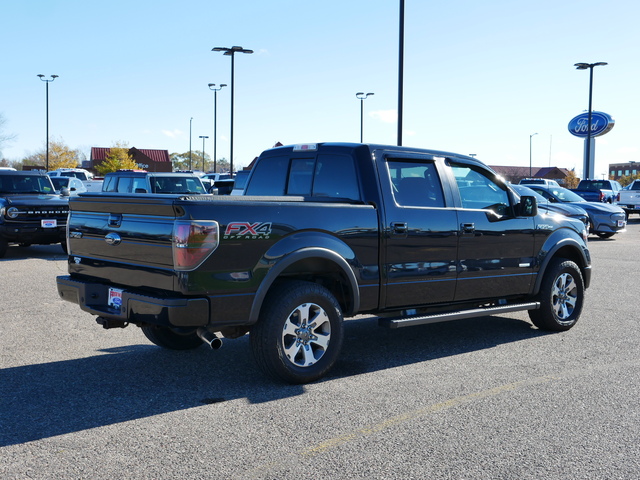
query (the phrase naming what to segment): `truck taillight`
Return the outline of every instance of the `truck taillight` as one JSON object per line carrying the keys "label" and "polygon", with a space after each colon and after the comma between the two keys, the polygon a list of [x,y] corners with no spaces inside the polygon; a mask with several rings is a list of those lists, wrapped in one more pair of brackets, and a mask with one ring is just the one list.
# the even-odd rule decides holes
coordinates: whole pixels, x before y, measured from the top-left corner
{"label": "truck taillight", "polygon": [[184,221],[175,221],[172,243],[174,266],[174,270],[185,271],[193,270],[198,267],[217,247],[219,243],[219,228],[217,222],[200,220]]}

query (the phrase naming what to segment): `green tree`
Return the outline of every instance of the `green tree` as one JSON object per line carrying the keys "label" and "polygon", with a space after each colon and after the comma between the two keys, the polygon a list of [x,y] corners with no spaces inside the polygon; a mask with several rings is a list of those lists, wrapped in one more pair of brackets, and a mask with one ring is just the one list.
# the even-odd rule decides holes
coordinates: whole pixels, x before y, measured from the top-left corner
{"label": "green tree", "polygon": [[[190,157],[189,152],[179,153],[175,152],[170,154],[170,159],[172,163],[173,170],[202,170],[202,152],[194,149],[191,153],[191,169],[190,166]],[[216,171],[221,173],[228,172],[230,166],[228,160],[222,158],[217,160]],[[214,172],[214,163],[210,156],[205,151],[205,172]]]}
{"label": "green tree", "polygon": [[110,147],[109,152],[103,162],[95,166],[97,172],[101,177],[108,173],[123,169],[138,169],[138,166],[129,152],[128,144],[124,142],[117,142],[114,146]]}
{"label": "green tree", "polygon": [[170,154],[170,159],[172,163],[172,167],[174,171],[179,170],[189,170],[189,152],[183,153],[179,153],[175,152]]}

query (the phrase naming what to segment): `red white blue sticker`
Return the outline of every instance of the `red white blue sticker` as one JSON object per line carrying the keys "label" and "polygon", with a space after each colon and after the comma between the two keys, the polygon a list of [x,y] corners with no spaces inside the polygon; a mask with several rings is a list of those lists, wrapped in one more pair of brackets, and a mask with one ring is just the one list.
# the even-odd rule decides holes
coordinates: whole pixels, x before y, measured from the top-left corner
{"label": "red white blue sticker", "polygon": [[122,305],[122,298],[123,290],[115,288],[109,288],[108,306],[112,308],[120,309]]}
{"label": "red white blue sticker", "polygon": [[53,228],[57,227],[57,219],[43,219],[42,218],[41,223],[42,228]]}

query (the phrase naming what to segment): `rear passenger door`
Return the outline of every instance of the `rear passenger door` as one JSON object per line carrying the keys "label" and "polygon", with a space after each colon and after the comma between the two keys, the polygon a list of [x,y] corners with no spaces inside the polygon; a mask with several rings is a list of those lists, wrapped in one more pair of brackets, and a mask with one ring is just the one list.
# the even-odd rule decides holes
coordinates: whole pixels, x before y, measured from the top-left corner
{"label": "rear passenger door", "polygon": [[386,308],[420,306],[454,300],[456,275],[457,229],[457,215],[455,209],[449,208],[451,201],[451,191],[442,187],[441,176],[442,158],[438,161],[429,155],[403,155],[389,157],[384,161],[377,162],[384,200],[384,214],[381,255],[383,294],[381,302]]}

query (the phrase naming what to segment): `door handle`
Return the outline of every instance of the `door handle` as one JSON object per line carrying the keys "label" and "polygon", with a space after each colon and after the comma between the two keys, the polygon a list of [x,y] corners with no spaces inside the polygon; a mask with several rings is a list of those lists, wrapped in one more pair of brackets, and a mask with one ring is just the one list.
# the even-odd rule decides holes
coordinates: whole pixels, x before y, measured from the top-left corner
{"label": "door handle", "polygon": [[462,223],[461,226],[461,232],[464,234],[474,233],[475,231],[475,224],[473,223]]}
{"label": "door handle", "polygon": [[391,231],[392,235],[398,236],[402,235],[406,236],[408,232],[408,224],[405,222],[392,222],[391,225]]}

